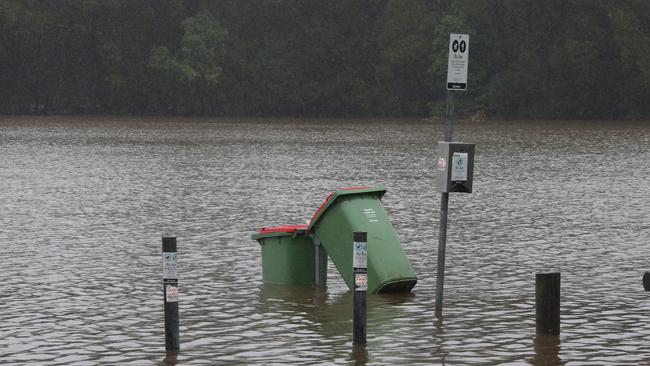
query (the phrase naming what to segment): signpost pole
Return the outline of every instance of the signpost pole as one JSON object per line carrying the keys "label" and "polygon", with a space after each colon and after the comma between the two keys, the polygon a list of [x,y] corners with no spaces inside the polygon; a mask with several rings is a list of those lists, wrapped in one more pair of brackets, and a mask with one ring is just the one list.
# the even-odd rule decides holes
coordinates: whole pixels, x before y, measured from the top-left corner
{"label": "signpost pole", "polygon": [[[453,131],[454,91],[467,90],[467,77],[469,45],[469,35],[450,33],[448,60],[447,83],[447,106],[445,119],[444,138],[443,142],[451,142]],[[448,213],[449,192],[446,187],[441,194],[441,199],[439,229],[437,265],[436,290],[435,315],[438,319],[442,319],[443,294],[444,284],[445,266],[446,244]],[[443,170],[446,171],[446,167],[452,162],[445,160]]]}
{"label": "signpost pole", "polygon": [[453,127],[453,120],[452,122],[454,111],[454,90],[447,90],[447,105],[445,122],[444,131],[444,140],[442,141],[450,142],[452,141]]}
{"label": "signpost pole", "polygon": [[[448,211],[449,193],[444,191],[441,195],[441,200],[439,224],[438,250],[437,263],[436,289],[435,316],[440,319],[442,318],[443,293],[444,285],[446,246]],[[444,131],[444,141],[452,142],[453,125],[454,99],[454,92],[448,89],[447,94],[447,106]]]}

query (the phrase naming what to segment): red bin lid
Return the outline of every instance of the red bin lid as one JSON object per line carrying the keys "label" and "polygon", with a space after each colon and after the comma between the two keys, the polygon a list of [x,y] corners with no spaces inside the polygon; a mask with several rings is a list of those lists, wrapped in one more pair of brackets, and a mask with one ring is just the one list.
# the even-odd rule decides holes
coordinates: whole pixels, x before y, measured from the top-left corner
{"label": "red bin lid", "polygon": [[303,230],[307,230],[307,225],[280,225],[282,226],[270,227],[262,227],[258,232],[259,234],[280,233],[295,233],[296,231]]}
{"label": "red bin lid", "polygon": [[280,225],[282,226],[268,227],[263,227],[250,237],[254,240],[260,240],[266,238],[276,237],[281,236],[306,235],[308,226],[306,225]]}

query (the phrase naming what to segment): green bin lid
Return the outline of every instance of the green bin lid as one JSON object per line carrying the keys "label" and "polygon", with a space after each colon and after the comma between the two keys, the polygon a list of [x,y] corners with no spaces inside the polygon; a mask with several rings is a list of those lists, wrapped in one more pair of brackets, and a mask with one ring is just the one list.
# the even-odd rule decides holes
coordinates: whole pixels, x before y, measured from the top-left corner
{"label": "green bin lid", "polygon": [[251,238],[254,240],[258,240],[266,238],[284,236],[289,236],[304,235],[307,230],[307,225],[281,225],[283,226],[269,227],[262,227],[257,233],[252,235]]}
{"label": "green bin lid", "polygon": [[343,196],[360,194],[375,193],[379,199],[385,194],[386,190],[384,186],[380,186],[372,187],[364,186],[366,187],[357,187],[343,188],[332,193],[326,198],[325,202],[321,205],[313,216],[308,226],[308,230],[311,231],[318,221],[327,210],[329,207],[333,206],[337,199]]}

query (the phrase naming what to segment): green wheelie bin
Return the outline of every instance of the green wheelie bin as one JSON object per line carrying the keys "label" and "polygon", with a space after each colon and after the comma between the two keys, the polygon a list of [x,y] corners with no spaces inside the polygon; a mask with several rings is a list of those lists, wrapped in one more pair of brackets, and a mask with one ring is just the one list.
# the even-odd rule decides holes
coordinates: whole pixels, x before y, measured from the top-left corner
{"label": "green wheelie bin", "polygon": [[378,187],[369,187],[349,188],[336,191],[329,195],[313,217],[309,225],[309,232],[315,233],[320,240],[328,255],[342,276],[349,288],[353,285],[352,261],[353,249],[352,244],[354,231],[367,231],[368,253],[368,293],[408,292],[414,287],[417,281],[416,275],[404,251],[384,208],[381,204],[380,200],[387,190],[383,187]]}
{"label": "green wheelie bin", "polygon": [[[327,269],[327,257],[323,253],[321,248],[314,245],[307,231],[307,225],[287,225],[274,227],[263,227],[255,234],[251,238],[258,241],[261,247],[262,255],[262,272],[264,284],[283,285],[302,285],[315,284],[318,280],[325,284]],[[319,271],[317,275],[316,271],[315,252],[320,249]]]}

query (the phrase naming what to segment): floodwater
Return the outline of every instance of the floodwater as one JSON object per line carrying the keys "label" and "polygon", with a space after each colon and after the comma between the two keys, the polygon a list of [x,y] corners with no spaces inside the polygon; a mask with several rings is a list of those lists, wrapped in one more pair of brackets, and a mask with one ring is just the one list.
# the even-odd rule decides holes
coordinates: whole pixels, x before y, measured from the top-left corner
{"label": "floodwater", "polygon": [[[1,263],[0,365],[22,365],[287,364],[453,365],[458,364],[650,364],[650,292],[644,292],[641,277],[650,267],[650,122],[508,122],[456,123],[454,140],[477,143],[473,194],[451,194],[443,322],[433,316],[440,194],[434,191],[435,149],[443,128],[439,122],[411,120],[217,120],[74,117],[20,118],[0,118],[0,223]],[[260,247],[249,236],[263,225],[305,223],[329,192],[340,187],[385,184],[384,205],[419,279],[411,295],[368,296],[368,353],[352,353],[352,296],[330,262],[327,290],[262,285]],[[165,360],[164,345],[160,238],[164,236],[178,237],[180,298],[181,353]],[[560,271],[562,276],[561,337],[548,339],[535,337],[534,273]]]}

